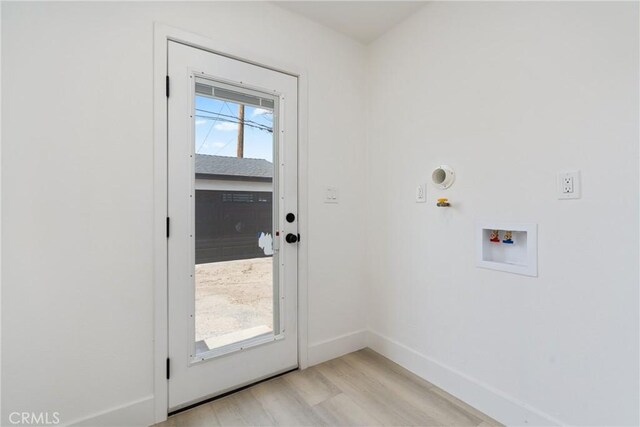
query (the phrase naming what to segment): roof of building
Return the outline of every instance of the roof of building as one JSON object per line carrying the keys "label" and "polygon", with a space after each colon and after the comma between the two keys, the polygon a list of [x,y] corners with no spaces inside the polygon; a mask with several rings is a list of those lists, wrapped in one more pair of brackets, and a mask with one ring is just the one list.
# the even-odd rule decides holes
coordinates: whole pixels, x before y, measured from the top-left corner
{"label": "roof of building", "polygon": [[201,175],[227,176],[249,178],[273,179],[273,167],[272,163],[264,159],[241,158],[199,154],[195,154],[195,173]]}

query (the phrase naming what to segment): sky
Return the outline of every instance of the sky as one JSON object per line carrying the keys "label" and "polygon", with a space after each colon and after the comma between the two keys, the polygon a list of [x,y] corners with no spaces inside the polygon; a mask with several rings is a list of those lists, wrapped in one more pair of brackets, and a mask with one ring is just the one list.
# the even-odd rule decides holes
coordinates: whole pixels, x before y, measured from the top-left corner
{"label": "sky", "polygon": [[[195,109],[195,153],[204,154],[236,157],[237,150],[238,114],[238,104],[228,101],[224,101],[196,95]],[[264,109],[247,105],[245,109],[244,146],[244,157],[265,159],[272,163],[273,155],[273,133],[266,130],[273,128],[273,116],[271,110]]]}

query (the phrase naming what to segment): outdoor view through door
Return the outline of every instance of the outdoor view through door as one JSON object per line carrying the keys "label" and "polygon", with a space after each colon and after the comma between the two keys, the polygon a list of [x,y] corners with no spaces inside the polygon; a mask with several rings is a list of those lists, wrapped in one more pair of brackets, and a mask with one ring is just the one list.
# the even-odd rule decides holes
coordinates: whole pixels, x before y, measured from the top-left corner
{"label": "outdoor view through door", "polygon": [[274,146],[274,105],[278,100],[274,97],[256,92],[238,91],[235,87],[196,77],[193,118],[194,134],[195,232],[195,344],[196,357],[209,353],[216,353],[230,345],[273,333],[278,321],[278,288],[274,279],[274,223],[276,203],[274,205]]}

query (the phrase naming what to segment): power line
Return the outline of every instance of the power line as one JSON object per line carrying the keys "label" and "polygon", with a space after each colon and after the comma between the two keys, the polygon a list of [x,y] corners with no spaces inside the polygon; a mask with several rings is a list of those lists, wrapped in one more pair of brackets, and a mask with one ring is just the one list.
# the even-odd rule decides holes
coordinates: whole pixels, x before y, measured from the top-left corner
{"label": "power line", "polygon": [[205,137],[200,145],[196,151],[196,154],[199,153],[200,149],[202,148],[206,141],[213,128],[215,124],[215,120],[211,125]]}
{"label": "power line", "polygon": [[[207,113],[226,118],[232,120],[227,120],[228,122],[235,123],[239,123],[240,121],[239,117],[232,115],[227,115],[220,112],[216,113],[215,112],[202,109],[196,109],[196,111]],[[253,127],[260,128],[267,131],[272,132],[273,129],[267,125],[251,120],[244,119],[244,123],[248,125],[253,125]],[[197,117],[206,118],[215,120],[226,121],[219,118],[202,115],[197,115]]]}
{"label": "power line", "polygon": [[[215,125],[215,121],[219,120],[212,117],[213,121],[205,137],[200,145],[196,151],[196,153],[198,153],[205,143]],[[226,102],[224,102],[219,111],[218,114],[221,113],[222,110],[226,104]],[[198,117],[197,114],[196,117]],[[214,114],[216,113],[211,113]]]}
{"label": "power line", "polygon": [[218,154],[226,148],[234,139],[234,137],[232,136],[227,143],[222,146],[214,155],[216,155]]}
{"label": "power line", "polygon": [[[211,111],[199,109],[195,110],[198,111],[211,114],[218,116],[235,120],[240,120],[238,116],[228,115],[220,113],[215,113]],[[263,127],[269,130],[271,130],[271,128],[267,125],[251,120],[249,120],[245,119],[244,122],[247,123],[253,124],[254,126]],[[201,115],[197,117],[214,119],[218,120],[217,119],[216,117],[213,117]]]}
{"label": "power line", "polygon": [[234,114],[230,107],[227,105],[226,106],[228,111],[229,109],[230,114],[234,115],[232,114]]}
{"label": "power line", "polygon": [[[241,123],[239,118],[218,118],[202,115],[196,115],[196,117],[201,118],[217,121],[237,124]],[[246,120],[243,125],[272,133],[273,129],[265,125],[248,123]]]}

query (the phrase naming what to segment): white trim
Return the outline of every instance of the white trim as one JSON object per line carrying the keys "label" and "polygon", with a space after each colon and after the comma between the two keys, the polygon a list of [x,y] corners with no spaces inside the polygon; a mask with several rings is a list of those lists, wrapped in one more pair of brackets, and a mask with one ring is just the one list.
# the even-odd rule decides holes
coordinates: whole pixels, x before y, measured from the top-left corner
{"label": "white trim", "polygon": [[219,347],[211,349],[205,352],[196,354],[189,359],[189,364],[192,365],[208,361],[210,359],[248,350],[254,347],[259,346],[281,340],[285,338],[285,334],[282,333],[275,335],[271,332],[268,333],[238,341]]}
{"label": "white trim", "polygon": [[309,367],[308,354],[308,245],[309,228],[308,223],[309,214],[308,203],[309,198],[308,193],[308,151],[308,89],[307,72],[298,74],[298,205],[298,227],[301,239],[298,243],[298,360],[299,369],[303,370]]}
{"label": "white trim", "polygon": [[395,362],[424,379],[430,382],[505,425],[552,426],[567,424],[495,388],[414,350],[394,340],[376,332],[368,331],[368,345],[371,349]]}
{"label": "white trim", "polygon": [[63,423],[69,426],[111,427],[122,426],[134,427],[137,426],[148,426],[154,424],[154,396],[147,396],[147,397],[102,411],[93,414],[89,416]]}
{"label": "white trim", "polygon": [[[2,84],[1,86],[2,78],[1,74],[2,66],[1,42],[2,26],[2,6],[0,3],[0,99],[2,99]],[[2,273],[2,253],[1,249],[2,245],[0,243],[0,301],[2,301],[1,295],[2,293],[2,279],[1,281]],[[2,125],[2,114],[1,101],[0,103],[0,163],[1,165],[2,140],[1,133]],[[2,378],[2,345],[1,332],[2,328],[0,328],[0,378]],[[2,237],[2,199],[0,196],[0,242],[2,242],[1,235]],[[2,387],[0,387],[0,417],[3,414],[2,409],[2,393],[1,391]],[[2,188],[1,175],[0,173],[0,189]],[[0,319],[2,318],[1,313],[1,303],[0,306]]]}
{"label": "white trim", "polygon": [[309,366],[317,365],[321,363],[361,349],[367,347],[368,330],[362,329],[310,345],[308,358]]}
{"label": "white trim", "polygon": [[156,423],[166,420],[168,408],[168,387],[165,370],[168,350],[167,245],[165,230],[167,211],[167,103],[165,95],[165,80],[167,72],[167,41],[171,40],[276,71],[298,77],[298,144],[299,168],[298,183],[299,207],[298,214],[299,220],[298,229],[303,239],[299,245],[298,302],[298,362],[301,369],[307,368],[308,320],[308,304],[307,299],[308,269],[306,265],[308,258],[308,249],[305,237],[308,236],[308,198],[307,193],[308,177],[306,172],[308,164],[308,91],[307,74],[299,65],[285,64],[264,56],[264,52],[253,50],[241,44],[232,44],[218,40],[214,40],[157,22],[154,25],[154,59],[153,63],[154,89],[153,103],[154,107],[154,371],[154,411]]}
{"label": "white trim", "polygon": [[168,386],[166,378],[166,360],[168,356],[168,342],[167,249],[166,229],[167,203],[167,101],[165,94],[165,84],[167,72],[167,39],[169,32],[163,27],[156,25],[154,35],[154,61],[153,82],[154,92],[153,96],[154,118],[154,258],[154,367],[153,371],[154,385],[154,414],[156,423],[167,419],[168,409]]}
{"label": "white trim", "polygon": [[225,191],[236,191],[259,192],[269,192],[273,191],[273,187],[272,182],[249,181],[221,180],[201,179],[197,178],[195,181],[195,190],[202,190]]}

